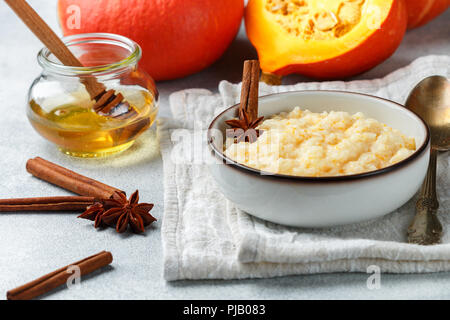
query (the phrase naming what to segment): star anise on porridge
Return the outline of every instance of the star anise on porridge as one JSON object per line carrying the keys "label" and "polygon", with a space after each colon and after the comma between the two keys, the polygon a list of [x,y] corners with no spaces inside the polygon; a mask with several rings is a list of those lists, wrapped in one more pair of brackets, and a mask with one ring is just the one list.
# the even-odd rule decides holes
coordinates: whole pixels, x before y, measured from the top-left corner
{"label": "star anise on porridge", "polygon": [[134,233],[141,233],[145,231],[145,227],[157,220],[149,213],[154,205],[147,203],[139,203],[139,192],[136,190],[130,197],[128,201],[125,194],[121,192],[115,192],[111,199],[105,200],[103,202],[99,202],[87,208],[87,210],[81,215],[79,217],[95,221],[95,227],[105,226],[105,225],[114,227],[118,233],[122,233],[126,231],[129,225]]}
{"label": "star anise on porridge", "polygon": [[249,117],[245,111],[241,107],[239,110],[239,119],[233,119],[224,121],[233,128],[226,130],[227,137],[235,138],[237,142],[243,142],[243,141],[252,143],[255,142],[262,132],[263,131],[255,128],[263,121],[264,117],[259,117],[252,121],[249,120]]}
{"label": "star anise on porridge", "polygon": [[241,91],[241,96],[239,108],[238,119],[233,119],[224,121],[233,129],[226,129],[226,136],[229,138],[233,138],[235,142],[247,142],[254,143],[263,131],[256,129],[257,127],[262,121],[264,117],[258,117],[258,97],[260,68],[258,60],[246,60],[244,63]]}

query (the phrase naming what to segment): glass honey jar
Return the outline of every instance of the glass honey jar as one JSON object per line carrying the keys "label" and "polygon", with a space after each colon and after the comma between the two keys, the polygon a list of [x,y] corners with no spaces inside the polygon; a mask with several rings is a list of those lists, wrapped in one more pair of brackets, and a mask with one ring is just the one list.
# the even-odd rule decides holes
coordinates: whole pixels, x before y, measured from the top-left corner
{"label": "glass honey jar", "polygon": [[[28,94],[27,116],[35,130],[45,138],[57,145],[60,150],[68,155],[80,157],[102,157],[126,150],[133,144],[137,137],[153,124],[158,112],[158,93],[153,79],[137,66],[142,54],[141,49],[137,43],[125,37],[113,34],[99,33],[72,35],[62,39],[72,52],[82,63],[83,67],[64,66],[45,48],[38,53],[38,62],[43,69],[42,73],[32,84]],[[93,109],[96,100],[92,100],[84,84],[91,77],[108,89],[112,89],[118,94],[122,94],[129,108],[114,110],[114,117],[98,113]]]}

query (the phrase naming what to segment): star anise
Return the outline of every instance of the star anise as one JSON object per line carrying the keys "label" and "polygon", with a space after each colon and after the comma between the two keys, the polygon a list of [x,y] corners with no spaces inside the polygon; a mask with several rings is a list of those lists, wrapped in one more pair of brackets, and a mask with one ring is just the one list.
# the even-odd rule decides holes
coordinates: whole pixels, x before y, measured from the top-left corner
{"label": "star anise", "polygon": [[95,221],[94,226],[96,228],[104,226],[104,223],[102,222],[102,218],[101,218],[105,211],[105,209],[104,204],[100,202],[97,202],[92,205],[87,207],[86,211],[79,215],[78,218],[89,219],[87,220]]}
{"label": "star anise", "polygon": [[108,209],[102,216],[101,218],[104,223],[110,226],[115,226],[117,232],[122,233],[126,231],[129,224],[133,232],[138,233],[145,232],[145,227],[157,220],[148,212],[153,208],[154,204],[144,203],[139,203],[139,193],[137,189],[130,197],[127,201],[125,194],[118,192],[114,193],[112,200],[112,208]]}
{"label": "star anise", "polygon": [[106,225],[115,227],[117,232],[122,233],[127,230],[128,225],[130,225],[133,232],[138,233],[145,232],[145,227],[157,220],[148,212],[153,208],[154,204],[144,203],[139,203],[139,192],[136,190],[130,197],[128,201],[124,193],[120,192],[115,192],[111,199],[105,200],[102,202],[98,202],[93,205],[88,207],[86,211],[78,217],[95,221],[95,228]]}
{"label": "star anise", "polygon": [[255,128],[262,122],[264,117],[259,117],[252,121],[250,121],[248,116],[246,112],[241,108],[239,110],[239,119],[233,119],[224,121],[233,128],[226,130],[227,137],[235,138],[237,142],[243,142],[243,141],[252,143],[255,142],[262,132],[263,131]]}

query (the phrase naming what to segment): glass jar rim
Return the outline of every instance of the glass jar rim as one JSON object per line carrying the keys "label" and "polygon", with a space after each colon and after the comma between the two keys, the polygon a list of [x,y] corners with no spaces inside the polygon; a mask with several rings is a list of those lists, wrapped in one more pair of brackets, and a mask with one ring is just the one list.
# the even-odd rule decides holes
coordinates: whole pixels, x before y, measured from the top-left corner
{"label": "glass jar rim", "polygon": [[38,54],[38,62],[44,70],[63,75],[70,75],[74,76],[87,75],[99,75],[119,72],[123,69],[135,64],[139,61],[142,55],[142,51],[139,45],[134,41],[124,36],[110,33],[82,33],[60,38],[67,46],[91,43],[117,45],[126,49],[131,53],[124,59],[108,64],[84,67],[68,66],[61,64],[58,60],[57,62],[50,60],[51,52],[47,47],[41,49]]}

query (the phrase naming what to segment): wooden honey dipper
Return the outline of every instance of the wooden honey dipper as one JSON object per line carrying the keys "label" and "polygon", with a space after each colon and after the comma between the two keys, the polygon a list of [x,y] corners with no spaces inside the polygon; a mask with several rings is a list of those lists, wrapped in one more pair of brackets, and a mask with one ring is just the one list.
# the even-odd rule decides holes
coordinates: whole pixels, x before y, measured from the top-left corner
{"label": "wooden honey dipper", "polygon": [[[63,42],[25,0],[4,0],[26,25],[63,64],[67,66],[83,67],[83,65],[74,55]],[[116,93],[113,89],[107,90],[105,86],[94,77],[86,77],[81,80],[92,100],[96,101],[93,107],[94,111],[108,116],[112,110],[121,104],[127,107],[127,111],[135,111],[124,99],[122,93]]]}

